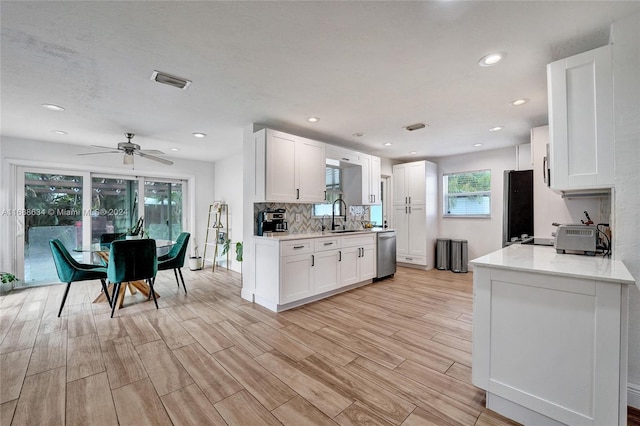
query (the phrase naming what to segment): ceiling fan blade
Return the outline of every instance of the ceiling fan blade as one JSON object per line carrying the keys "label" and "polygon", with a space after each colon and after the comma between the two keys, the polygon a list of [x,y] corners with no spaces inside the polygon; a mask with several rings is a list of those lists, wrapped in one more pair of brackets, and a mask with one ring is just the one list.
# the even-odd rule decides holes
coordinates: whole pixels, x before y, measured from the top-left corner
{"label": "ceiling fan blade", "polygon": [[143,152],[139,151],[135,151],[135,155],[136,154],[142,157],[168,165],[172,165],[173,163],[172,161],[152,155],[146,154]]}
{"label": "ceiling fan blade", "polygon": [[91,155],[101,154],[116,153],[120,153],[120,151],[104,151],[100,152],[84,153],[82,153],[77,154],[78,156]]}
{"label": "ceiling fan blade", "polygon": [[97,145],[90,145],[90,146],[98,148],[106,149],[111,150],[117,149],[118,148],[110,147],[103,146]]}
{"label": "ceiling fan blade", "polygon": [[146,154],[159,155],[163,155],[164,153],[164,152],[157,150],[139,150],[137,151]]}

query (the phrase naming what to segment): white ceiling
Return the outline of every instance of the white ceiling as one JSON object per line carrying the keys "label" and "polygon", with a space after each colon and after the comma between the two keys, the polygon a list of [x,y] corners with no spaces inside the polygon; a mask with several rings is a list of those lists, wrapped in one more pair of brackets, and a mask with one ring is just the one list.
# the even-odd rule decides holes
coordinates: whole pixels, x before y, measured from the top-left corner
{"label": "white ceiling", "polygon": [[[114,146],[125,139],[123,133],[132,132],[143,149],[160,149],[169,156],[214,161],[241,151],[242,127],[254,123],[396,159],[435,157],[528,143],[530,128],[547,124],[546,63],[607,44],[611,21],[640,11],[640,1],[542,1],[300,2],[13,1],[1,1],[1,135],[83,145]],[[150,81],[154,69],[193,80],[187,91]],[[505,61],[493,67],[478,67],[480,57],[495,51],[508,53]],[[410,133],[402,127],[420,121],[429,127]],[[59,104],[67,109],[63,112],[45,110],[41,103]],[[526,97],[531,102],[519,107],[510,106],[511,100]],[[307,123],[307,116],[320,116],[318,124]],[[194,139],[192,132],[205,132],[206,139]],[[488,127],[505,126],[501,132],[488,132]],[[68,135],[54,135],[51,130],[65,130]]]}

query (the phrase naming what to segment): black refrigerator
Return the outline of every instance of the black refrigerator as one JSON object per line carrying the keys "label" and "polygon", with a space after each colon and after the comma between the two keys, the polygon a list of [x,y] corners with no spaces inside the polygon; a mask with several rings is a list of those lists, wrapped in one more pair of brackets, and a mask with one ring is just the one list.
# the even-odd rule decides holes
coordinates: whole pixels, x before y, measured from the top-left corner
{"label": "black refrigerator", "polygon": [[504,172],[504,190],[503,237],[503,246],[510,244],[515,239],[520,240],[522,235],[534,236],[534,217],[533,182],[533,170],[515,171],[513,170]]}

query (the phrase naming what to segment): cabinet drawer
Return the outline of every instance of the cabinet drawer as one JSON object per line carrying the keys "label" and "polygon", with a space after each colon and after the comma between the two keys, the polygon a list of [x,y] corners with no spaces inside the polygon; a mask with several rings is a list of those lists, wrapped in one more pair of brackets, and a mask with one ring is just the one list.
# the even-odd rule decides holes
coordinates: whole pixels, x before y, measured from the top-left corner
{"label": "cabinet drawer", "polygon": [[302,254],[311,253],[313,252],[313,239],[302,239],[298,240],[288,241],[281,243],[281,256],[286,256]]}
{"label": "cabinet drawer", "polygon": [[319,238],[314,240],[314,251],[317,252],[329,250],[336,249],[341,247],[340,241],[340,237],[335,237]]}
{"label": "cabinet drawer", "polygon": [[375,245],[376,241],[376,234],[357,234],[359,235],[345,236],[342,237],[342,247],[362,247],[368,245]]}
{"label": "cabinet drawer", "polygon": [[422,265],[424,266],[427,265],[426,257],[422,256],[401,255],[403,256],[397,256],[397,262],[407,263],[411,264]]}

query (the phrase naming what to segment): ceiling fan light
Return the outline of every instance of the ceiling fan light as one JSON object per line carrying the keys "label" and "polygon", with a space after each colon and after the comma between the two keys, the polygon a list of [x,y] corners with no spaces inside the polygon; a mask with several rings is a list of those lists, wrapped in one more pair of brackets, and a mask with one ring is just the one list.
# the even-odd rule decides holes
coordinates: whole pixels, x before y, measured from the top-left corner
{"label": "ceiling fan light", "polygon": [[126,165],[133,165],[134,163],[134,161],[133,154],[125,154],[123,158],[123,164]]}

